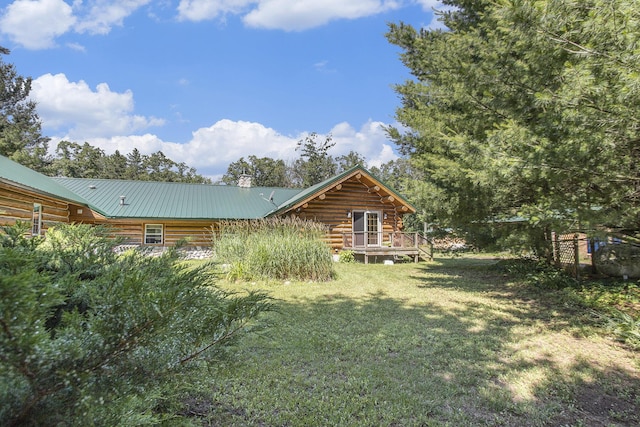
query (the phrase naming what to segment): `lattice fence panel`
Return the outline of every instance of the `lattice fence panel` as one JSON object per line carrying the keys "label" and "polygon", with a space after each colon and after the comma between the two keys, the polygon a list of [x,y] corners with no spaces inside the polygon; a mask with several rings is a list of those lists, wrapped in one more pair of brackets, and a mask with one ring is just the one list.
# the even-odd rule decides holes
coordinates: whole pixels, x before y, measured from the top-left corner
{"label": "lattice fence panel", "polygon": [[554,246],[554,260],[557,266],[564,268],[576,277],[579,273],[579,254],[578,245],[580,244],[580,240],[576,234],[556,234],[554,237],[553,248]]}

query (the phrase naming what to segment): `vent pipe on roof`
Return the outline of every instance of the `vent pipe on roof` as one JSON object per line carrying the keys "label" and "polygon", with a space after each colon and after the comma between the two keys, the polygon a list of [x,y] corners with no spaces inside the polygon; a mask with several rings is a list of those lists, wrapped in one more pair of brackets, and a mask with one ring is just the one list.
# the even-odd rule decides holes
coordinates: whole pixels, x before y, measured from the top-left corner
{"label": "vent pipe on roof", "polygon": [[125,205],[125,200],[127,198],[123,195],[121,196],[120,197],[120,205],[123,206]]}

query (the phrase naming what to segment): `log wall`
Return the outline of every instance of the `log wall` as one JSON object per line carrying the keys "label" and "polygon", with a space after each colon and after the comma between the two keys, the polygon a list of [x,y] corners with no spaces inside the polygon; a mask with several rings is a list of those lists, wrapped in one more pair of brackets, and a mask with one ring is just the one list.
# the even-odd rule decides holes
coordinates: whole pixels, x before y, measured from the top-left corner
{"label": "log wall", "polygon": [[[381,215],[382,232],[387,233],[402,230],[402,213],[398,211],[396,206],[384,196],[370,189],[353,177],[341,184],[340,188],[324,193],[324,198],[319,196],[300,207],[299,211],[295,210],[290,211],[289,215],[294,215],[302,219],[311,220],[326,224],[328,228],[327,242],[333,250],[342,249],[343,243],[343,233],[351,233],[353,228],[352,223],[353,214],[350,218],[346,213],[356,211],[379,211]],[[384,220],[384,214],[388,216]]]}
{"label": "log wall", "polygon": [[41,205],[42,225],[41,232],[45,233],[47,229],[59,223],[69,223],[69,212],[68,203],[24,189],[0,181],[0,225],[13,225],[17,221],[32,222],[34,204],[37,203]]}
{"label": "log wall", "polygon": [[163,227],[163,243],[148,246],[173,246],[182,240],[186,240],[186,245],[194,247],[211,247],[211,228],[214,222],[201,220],[195,221],[157,220],[153,219],[149,220],[111,219],[100,218],[93,220],[93,224],[100,225],[104,225],[112,229],[112,234],[123,239],[123,244],[138,245],[144,245],[144,233],[146,224],[161,224]]}

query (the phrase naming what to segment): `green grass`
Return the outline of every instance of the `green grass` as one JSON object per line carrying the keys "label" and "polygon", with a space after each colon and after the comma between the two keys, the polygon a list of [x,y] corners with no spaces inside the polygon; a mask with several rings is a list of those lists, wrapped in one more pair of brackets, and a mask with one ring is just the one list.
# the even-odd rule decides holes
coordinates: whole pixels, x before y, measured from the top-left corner
{"label": "green grass", "polygon": [[472,425],[542,426],[547,425],[637,425],[640,421],[640,361],[638,354],[603,336],[588,312],[560,291],[538,290],[513,282],[499,270],[490,268],[492,260],[459,258],[438,260],[427,264],[379,265],[337,264],[337,280],[325,283],[222,284],[230,288],[264,288],[276,299],[277,312],[268,314],[269,327],[260,334],[246,335],[239,344],[234,362],[221,365],[199,380],[200,395],[190,397],[183,412],[198,424],[211,425],[365,426]]}

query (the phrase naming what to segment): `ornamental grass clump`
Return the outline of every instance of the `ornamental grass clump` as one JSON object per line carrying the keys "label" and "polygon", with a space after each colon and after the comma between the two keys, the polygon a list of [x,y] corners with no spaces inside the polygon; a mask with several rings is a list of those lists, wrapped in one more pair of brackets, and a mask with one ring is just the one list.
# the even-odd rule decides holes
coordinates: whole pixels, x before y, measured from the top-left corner
{"label": "ornamental grass clump", "polygon": [[327,281],[334,277],[333,263],[329,249],[324,241],[325,229],[322,224],[293,218],[271,218],[251,221],[223,222],[214,234],[213,243],[214,251],[219,262],[228,265],[228,279],[251,280],[262,279]]}

